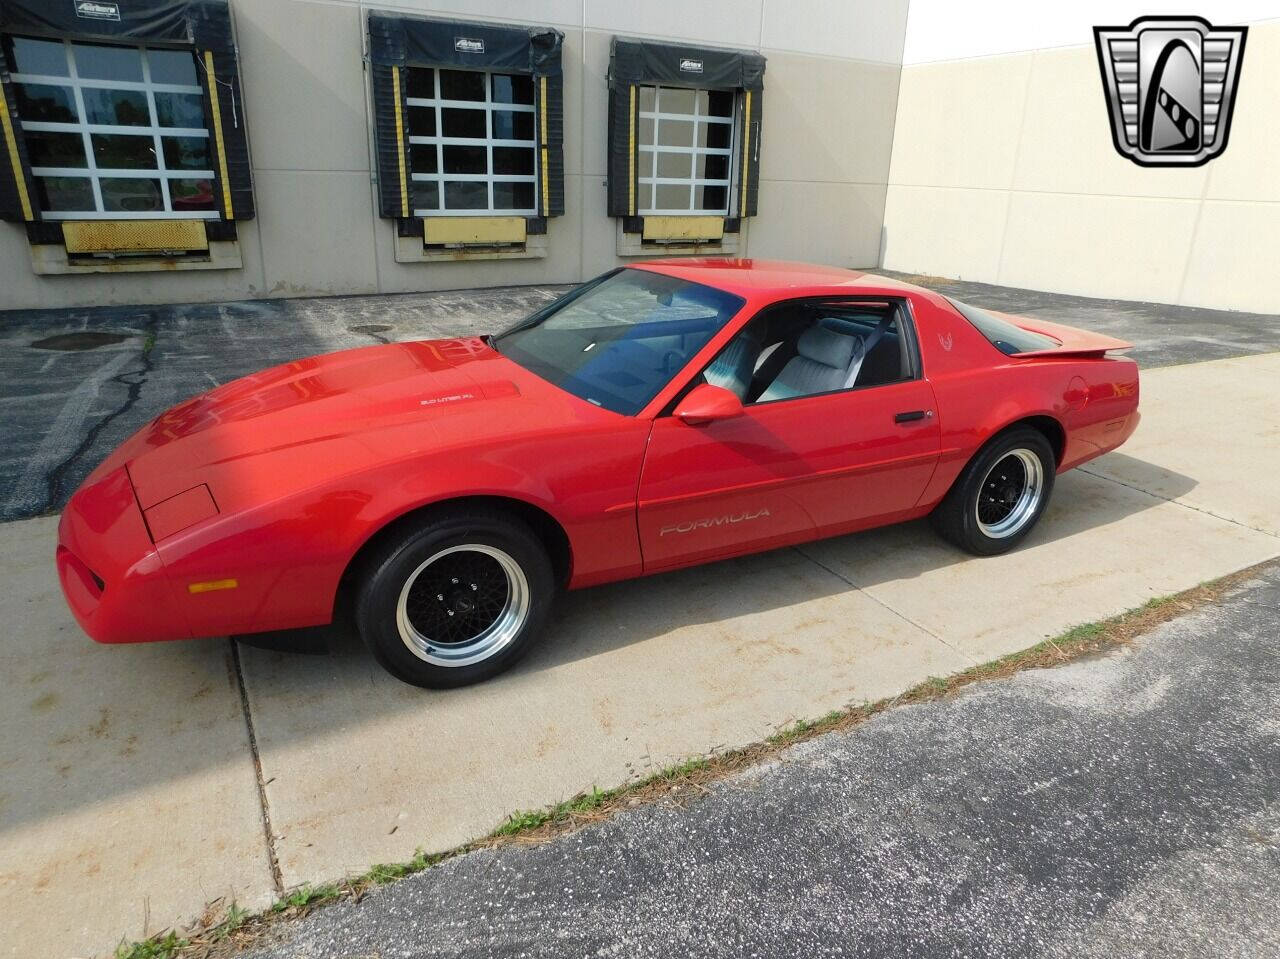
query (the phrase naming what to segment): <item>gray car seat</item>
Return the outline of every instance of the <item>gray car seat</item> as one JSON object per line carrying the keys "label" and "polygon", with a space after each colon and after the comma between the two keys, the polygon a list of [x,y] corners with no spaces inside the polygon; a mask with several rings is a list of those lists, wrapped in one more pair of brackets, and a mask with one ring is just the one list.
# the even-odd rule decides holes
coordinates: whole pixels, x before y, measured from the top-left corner
{"label": "gray car seat", "polygon": [[708,366],[704,371],[704,377],[707,383],[728,389],[736,394],[740,399],[744,399],[752,378],[761,348],[760,343],[748,332],[744,331],[735,337]]}
{"label": "gray car seat", "polygon": [[864,356],[863,337],[853,334],[842,334],[817,325],[806,330],[797,340],[797,355],[791,358],[758,399],[759,402],[803,396],[849,388],[856,379]]}

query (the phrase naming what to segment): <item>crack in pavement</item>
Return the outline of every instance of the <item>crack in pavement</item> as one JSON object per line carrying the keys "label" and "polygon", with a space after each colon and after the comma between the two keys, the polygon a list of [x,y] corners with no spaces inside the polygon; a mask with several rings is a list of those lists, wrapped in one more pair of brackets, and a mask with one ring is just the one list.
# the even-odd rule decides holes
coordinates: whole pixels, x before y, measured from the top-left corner
{"label": "crack in pavement", "polygon": [[947,641],[941,636],[922,624],[912,619],[855,582],[805,552],[799,547],[791,547],[794,551],[878,604],[891,613],[942,644],[970,665],[977,665],[978,661]]}
{"label": "crack in pavement", "polygon": [[[115,380],[120,371],[132,358],[130,353],[122,352],[106,362],[86,378],[69,394],[38,447],[28,462],[3,510],[4,515],[38,515],[49,511],[57,501],[50,499],[51,477],[55,471],[62,471],[88,448],[91,441],[83,437],[71,454],[59,461],[59,454],[66,438],[76,433],[88,414],[105,383]],[[46,487],[42,496],[39,490],[41,484]]]}
{"label": "crack in pavement", "polygon": [[1102,473],[1097,473],[1082,466],[1077,468],[1081,472],[1145,494],[1157,499],[1227,522],[1245,529],[1260,533],[1276,538],[1280,538],[1280,534],[1269,530],[1253,526],[1231,517],[1216,513],[1209,509],[1191,504],[1181,499],[1169,497],[1137,485],[1131,484]]}
{"label": "crack in pavement", "polygon": [[235,639],[228,638],[233,676],[239,695],[242,712],[244,718],[260,808],[268,863],[276,896],[283,897],[285,890],[272,825],[255,725],[244,679],[244,672],[238,644]]}
{"label": "crack in pavement", "polygon": [[[25,503],[33,514],[45,514],[63,503],[67,475],[93,446],[101,433],[117,419],[128,414],[140,398],[141,390],[153,368],[152,354],[158,329],[158,315],[150,310],[141,329],[143,346],[139,354],[141,365],[135,369],[119,372],[133,357],[129,352],[123,352],[107,362],[82,382],[67,399],[5,507],[6,514]],[[127,388],[122,404],[100,418],[81,435],[79,443],[66,455],[55,462],[59,446],[64,437],[78,431],[106,383],[115,383]],[[45,487],[44,498],[32,504],[31,498],[41,477]]]}

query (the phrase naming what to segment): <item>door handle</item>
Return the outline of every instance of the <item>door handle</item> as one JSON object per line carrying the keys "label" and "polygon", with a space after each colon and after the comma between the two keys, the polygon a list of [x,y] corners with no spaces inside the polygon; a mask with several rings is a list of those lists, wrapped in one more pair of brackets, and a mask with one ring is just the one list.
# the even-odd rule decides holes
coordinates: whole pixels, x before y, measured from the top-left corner
{"label": "door handle", "polygon": [[934,415],[932,410],[916,410],[912,411],[900,412],[894,416],[894,421],[899,424],[921,420]]}

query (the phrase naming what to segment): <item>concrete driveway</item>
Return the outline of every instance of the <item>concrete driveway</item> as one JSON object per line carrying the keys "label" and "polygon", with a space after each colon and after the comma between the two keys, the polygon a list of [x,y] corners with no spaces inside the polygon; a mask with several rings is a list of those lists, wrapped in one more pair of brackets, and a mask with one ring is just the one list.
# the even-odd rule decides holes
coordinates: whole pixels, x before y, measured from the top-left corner
{"label": "concrete driveway", "polygon": [[38,518],[0,526],[0,615],[9,636],[0,651],[0,908],[9,934],[0,948],[15,956],[87,954],[193,916],[209,900],[226,895],[251,908],[264,905],[290,885],[331,879],[374,863],[447,848],[488,831],[513,810],[543,806],[594,786],[610,787],[681,758],[756,741],[796,719],[895,693],[921,681],[1031,645],[1043,637],[1280,554],[1280,445],[1275,440],[1280,353],[1150,370],[1143,375],[1143,427],[1122,452],[1061,478],[1050,511],[1022,549],[1006,557],[974,561],[938,543],[924,524],[914,524],[571,595],[543,643],[516,671],[479,687],[440,694],[411,689],[385,676],[342,629],[328,631],[329,656],[289,656],[217,641],[104,649],[85,640],[64,608],[49,568],[54,519]]}

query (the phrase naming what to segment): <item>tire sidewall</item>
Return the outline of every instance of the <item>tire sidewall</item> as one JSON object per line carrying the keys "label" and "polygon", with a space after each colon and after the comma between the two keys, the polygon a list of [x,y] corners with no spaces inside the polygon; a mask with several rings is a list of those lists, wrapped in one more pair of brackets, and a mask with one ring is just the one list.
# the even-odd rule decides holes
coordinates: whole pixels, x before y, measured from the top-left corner
{"label": "tire sidewall", "polygon": [[[1053,490],[1056,476],[1056,461],[1051,446],[1040,431],[1029,428],[1015,428],[997,436],[970,463],[957,490],[959,494],[951,507],[960,511],[958,524],[964,547],[981,555],[995,555],[1012,549],[1034,529],[1046,508]],[[1030,450],[1039,458],[1043,473],[1043,490],[1035,512],[1014,535],[998,538],[989,536],[983,532],[978,524],[976,509],[977,500],[983,482],[992,468],[1009,453],[1018,449]]]}
{"label": "tire sidewall", "polygon": [[[448,517],[436,521],[402,535],[370,569],[357,604],[356,619],[360,635],[379,663],[403,682],[430,688],[450,688],[478,682],[504,671],[526,653],[540,633],[556,591],[551,564],[539,540],[521,523],[494,518]],[[436,665],[417,657],[405,644],[396,625],[396,607],[405,582],[423,562],[445,548],[470,544],[490,546],[506,552],[521,568],[529,585],[530,607],[523,628],[509,644],[482,662],[456,667]]]}

